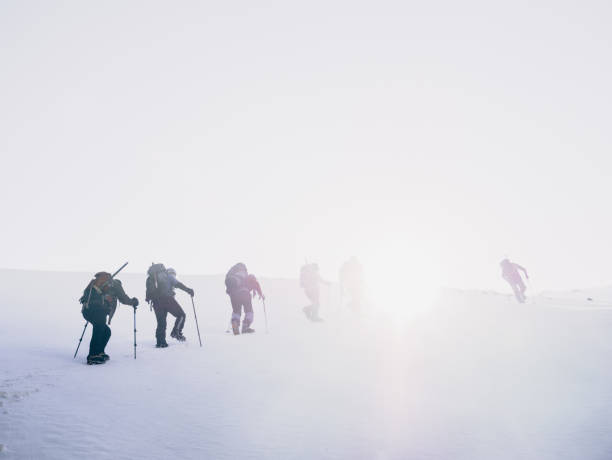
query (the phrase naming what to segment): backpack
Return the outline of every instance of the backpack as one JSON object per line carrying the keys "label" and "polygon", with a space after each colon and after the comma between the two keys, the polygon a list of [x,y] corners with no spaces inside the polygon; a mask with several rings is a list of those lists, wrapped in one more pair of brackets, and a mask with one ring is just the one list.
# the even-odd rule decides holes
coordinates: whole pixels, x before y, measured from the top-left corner
{"label": "backpack", "polygon": [[[82,297],[78,300],[82,305],[82,309],[90,308],[89,307],[90,302],[99,304],[104,302],[104,295],[113,284],[113,279],[110,273],[104,272],[99,272],[94,275],[95,277],[88,284],[84,291]],[[99,288],[95,291],[94,287]],[[104,292],[100,294],[100,290]]]}
{"label": "backpack", "polygon": [[242,263],[237,263],[231,268],[226,275],[225,279],[226,293],[235,292],[242,289],[246,289],[247,287],[246,283],[248,274],[246,266]]}
{"label": "backpack", "polygon": [[148,277],[146,281],[146,300],[154,300],[160,297],[170,295],[171,291],[171,285],[170,278],[164,265],[160,263],[161,264],[152,264],[148,271],[147,270]]}

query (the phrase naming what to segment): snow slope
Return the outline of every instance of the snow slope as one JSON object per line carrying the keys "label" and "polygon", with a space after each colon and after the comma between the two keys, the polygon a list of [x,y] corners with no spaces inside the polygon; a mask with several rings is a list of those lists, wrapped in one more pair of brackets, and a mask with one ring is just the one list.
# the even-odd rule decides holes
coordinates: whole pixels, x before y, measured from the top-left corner
{"label": "snow slope", "polygon": [[[171,341],[168,350],[154,349],[154,316],[144,304],[138,311],[138,360],[133,360],[131,308],[120,305],[112,324],[113,335],[107,350],[113,359],[103,366],[84,366],[90,330],[76,360],[71,359],[84,323],[76,301],[91,275],[1,270],[0,275],[1,322],[0,331],[0,459],[278,459],[612,459],[612,337],[612,310],[605,301],[586,301],[584,293],[545,295],[518,306],[509,295],[477,292],[443,291],[432,308],[410,316],[411,306],[398,304],[398,314],[372,312],[356,319],[338,307],[334,295],[321,313],[328,319],[324,324],[307,324],[300,309],[306,302],[295,280],[261,280],[268,298],[269,334],[265,334],[261,305],[256,303],[256,335],[235,337],[225,333],[231,311],[221,277],[180,277],[183,282],[194,287],[204,347],[198,347],[189,297],[179,292],[178,299],[188,314],[186,345]],[[128,295],[144,298],[144,275],[121,274]]]}

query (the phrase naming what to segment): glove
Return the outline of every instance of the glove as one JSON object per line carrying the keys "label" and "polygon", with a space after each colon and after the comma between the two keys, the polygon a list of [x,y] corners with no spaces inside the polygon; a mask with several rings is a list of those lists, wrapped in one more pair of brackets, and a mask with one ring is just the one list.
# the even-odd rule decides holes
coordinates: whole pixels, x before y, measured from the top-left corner
{"label": "glove", "polygon": [[193,297],[194,295],[194,290],[190,288],[189,288],[187,292],[188,292],[189,295]]}
{"label": "glove", "polygon": [[132,305],[135,309],[139,304],[139,303],[138,299],[134,297],[133,299],[132,297]]}

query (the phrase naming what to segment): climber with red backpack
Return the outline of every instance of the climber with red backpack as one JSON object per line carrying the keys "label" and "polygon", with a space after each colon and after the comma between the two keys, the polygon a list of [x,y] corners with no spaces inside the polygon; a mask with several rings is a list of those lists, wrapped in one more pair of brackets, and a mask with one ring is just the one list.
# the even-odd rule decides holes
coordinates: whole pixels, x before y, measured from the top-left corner
{"label": "climber with red backpack", "polygon": [[[252,333],[256,331],[250,327],[254,320],[254,316],[251,297],[258,295],[260,299],[265,300],[261,287],[255,276],[248,273],[246,266],[242,263],[236,263],[228,272],[225,278],[226,292],[230,297],[232,309],[231,325],[234,335],[238,335],[241,333]],[[244,310],[244,318],[242,322],[242,330],[240,330],[240,322],[243,308]]]}

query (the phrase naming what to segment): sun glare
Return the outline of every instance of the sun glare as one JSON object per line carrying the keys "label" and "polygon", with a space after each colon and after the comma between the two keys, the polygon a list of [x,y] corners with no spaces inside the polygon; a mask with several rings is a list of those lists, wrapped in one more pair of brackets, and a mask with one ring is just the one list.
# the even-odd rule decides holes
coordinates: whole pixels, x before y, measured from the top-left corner
{"label": "sun glare", "polygon": [[439,289],[441,268],[437,254],[424,246],[410,245],[405,241],[397,240],[390,240],[382,244],[375,245],[370,253],[363,256],[363,262],[368,303],[373,311],[383,312],[395,318],[406,318],[429,309],[433,304]]}

